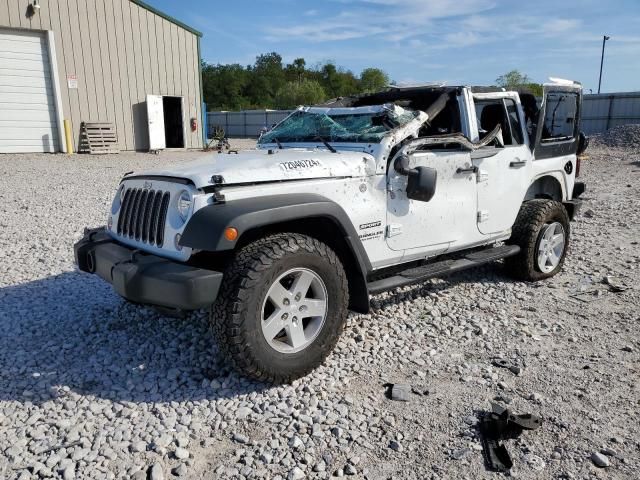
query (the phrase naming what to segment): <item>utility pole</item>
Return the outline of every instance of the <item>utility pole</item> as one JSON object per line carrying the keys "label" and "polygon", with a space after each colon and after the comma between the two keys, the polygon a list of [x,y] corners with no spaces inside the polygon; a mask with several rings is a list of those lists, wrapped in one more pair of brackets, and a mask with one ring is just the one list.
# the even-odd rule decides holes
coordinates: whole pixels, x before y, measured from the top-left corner
{"label": "utility pole", "polygon": [[606,41],[610,39],[610,36],[604,35],[603,37],[602,52],[600,70],[599,81],[598,90],[598,94],[602,93],[601,92],[602,75],[604,58],[605,46]]}

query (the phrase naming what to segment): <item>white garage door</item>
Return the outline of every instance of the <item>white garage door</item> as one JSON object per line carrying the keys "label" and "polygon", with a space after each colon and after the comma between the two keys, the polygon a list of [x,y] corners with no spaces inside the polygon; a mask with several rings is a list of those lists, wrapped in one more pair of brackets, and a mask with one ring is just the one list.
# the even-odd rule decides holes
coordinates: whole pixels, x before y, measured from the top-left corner
{"label": "white garage door", "polygon": [[59,140],[57,127],[54,92],[52,86],[50,67],[46,36],[41,33],[0,29],[0,153],[29,152],[54,152],[59,150],[58,146]]}

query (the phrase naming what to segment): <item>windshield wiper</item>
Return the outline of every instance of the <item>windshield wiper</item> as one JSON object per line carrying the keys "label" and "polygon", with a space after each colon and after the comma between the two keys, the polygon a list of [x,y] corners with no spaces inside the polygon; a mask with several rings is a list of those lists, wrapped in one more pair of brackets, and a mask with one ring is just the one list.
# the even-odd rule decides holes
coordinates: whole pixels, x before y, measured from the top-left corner
{"label": "windshield wiper", "polygon": [[281,143],[278,139],[277,137],[273,137],[274,142],[276,143],[279,149],[283,149],[283,147]]}
{"label": "windshield wiper", "polygon": [[337,150],[324,139],[319,136],[318,136],[314,139],[321,141],[325,146],[331,153],[337,153]]}

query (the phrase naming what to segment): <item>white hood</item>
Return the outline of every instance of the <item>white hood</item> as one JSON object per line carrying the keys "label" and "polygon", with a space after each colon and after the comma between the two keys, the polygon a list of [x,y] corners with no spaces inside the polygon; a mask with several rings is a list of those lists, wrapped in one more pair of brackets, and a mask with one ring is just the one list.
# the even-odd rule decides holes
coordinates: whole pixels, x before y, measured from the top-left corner
{"label": "white hood", "polygon": [[133,176],[161,176],[185,178],[191,180],[198,189],[211,185],[211,179],[213,175],[223,176],[223,184],[227,185],[248,183],[333,177],[361,177],[375,174],[375,162],[373,156],[364,152],[340,151],[336,153],[321,150],[296,148],[294,149],[277,149],[271,154],[266,150],[251,150],[243,151],[238,154],[221,154],[215,153],[190,161],[162,169],[138,172]]}

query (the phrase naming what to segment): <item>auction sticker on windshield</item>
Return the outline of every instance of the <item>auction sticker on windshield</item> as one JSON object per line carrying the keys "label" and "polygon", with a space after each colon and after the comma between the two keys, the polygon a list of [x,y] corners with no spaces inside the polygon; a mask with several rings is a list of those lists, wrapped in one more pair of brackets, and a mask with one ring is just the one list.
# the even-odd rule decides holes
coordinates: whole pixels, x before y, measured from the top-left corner
{"label": "auction sticker on windshield", "polygon": [[318,160],[310,159],[308,160],[299,160],[283,162],[279,164],[285,171],[297,170],[313,168],[322,166]]}

